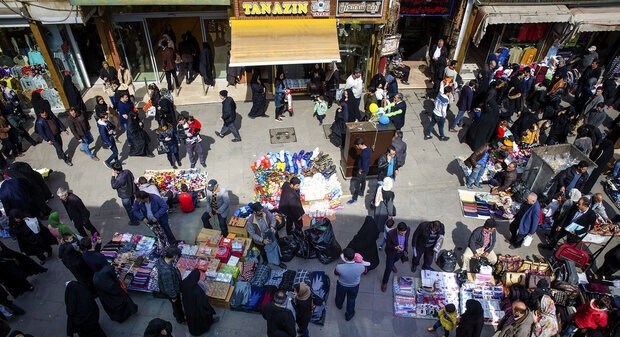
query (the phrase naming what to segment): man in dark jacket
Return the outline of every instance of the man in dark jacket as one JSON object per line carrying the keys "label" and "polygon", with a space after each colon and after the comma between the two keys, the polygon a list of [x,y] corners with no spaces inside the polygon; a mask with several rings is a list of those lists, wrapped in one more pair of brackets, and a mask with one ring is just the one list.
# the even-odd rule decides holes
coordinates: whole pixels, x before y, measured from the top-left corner
{"label": "man in dark jacket", "polygon": [[511,248],[520,248],[526,235],[534,235],[540,222],[541,208],[537,200],[537,195],[534,193],[530,193],[515,216],[509,227],[511,233],[511,237],[510,241],[513,247]]}
{"label": "man in dark jacket", "polygon": [[357,172],[356,179],[351,181],[353,191],[352,198],[346,204],[352,204],[356,202],[358,197],[365,195],[366,181],[366,176],[368,173],[370,166],[370,161],[372,153],[371,148],[367,146],[362,138],[356,138],[354,148],[361,151],[360,152],[357,163]]}
{"label": "man in dark jacket", "polygon": [[591,200],[587,197],[581,197],[578,201],[562,219],[558,219],[557,226],[553,227],[549,236],[549,240],[547,245],[542,246],[547,249],[555,249],[556,246],[559,240],[565,236],[569,235],[567,241],[570,243],[575,243],[580,241],[590,230],[593,227],[596,220],[596,213],[590,208]]}
{"label": "man in dark jacket", "polygon": [[463,87],[459,96],[459,100],[457,101],[457,105],[458,111],[457,115],[449,129],[450,132],[458,132],[455,127],[461,127],[462,125],[463,117],[466,112],[471,110],[472,103],[473,99],[473,90],[476,84],[476,80],[470,80],[468,85]]}
{"label": "man in dark jacket", "polygon": [[296,335],[295,319],[292,313],[286,306],[288,299],[286,295],[283,291],[279,290],[274,295],[274,301],[266,304],[262,310],[262,316],[267,322],[267,337],[295,337]]}
{"label": "man in dark jacket", "polygon": [[66,155],[63,150],[63,145],[61,133],[64,132],[69,136],[69,132],[64,125],[54,114],[49,114],[46,110],[41,110],[35,124],[35,130],[42,138],[45,141],[49,144],[54,146],[58,158],[64,161],[69,166],[73,166],[72,162]]}
{"label": "man in dark jacket", "polygon": [[394,146],[389,145],[386,153],[381,156],[378,161],[378,172],[377,181],[382,182],[385,177],[389,177],[395,180],[398,173],[399,166],[396,154],[396,150]]}
{"label": "man in dark jacket", "polygon": [[515,162],[510,162],[512,163],[508,164],[505,170],[498,173],[489,181],[489,185],[493,186],[491,190],[491,194],[496,194],[500,192],[503,192],[511,188],[514,183],[517,179],[518,175],[516,169],[517,166]]}
{"label": "man in dark jacket", "polygon": [[153,224],[158,224],[163,230],[166,236],[167,241],[171,244],[175,243],[176,239],[169,226],[168,219],[168,207],[165,200],[159,196],[142,191],[138,191],[135,195],[136,197],[136,201],[133,206],[132,211],[134,215],[139,221],[143,221],[146,225]]}
{"label": "man in dark jacket", "polygon": [[82,112],[77,110],[77,108],[72,107],[69,111],[69,115],[67,121],[70,129],[74,136],[76,140],[81,143],[81,151],[85,152],[92,159],[99,162],[99,159],[93,154],[89,148],[89,146],[94,140],[93,136],[90,130],[90,125],[87,119]]}
{"label": "man in dark jacket", "polygon": [[589,178],[589,174],[587,172],[589,165],[586,161],[581,161],[576,165],[574,165],[560,172],[552,179],[552,185],[547,194],[548,197],[553,198],[559,195],[567,196],[573,188],[574,188],[580,191]]}
{"label": "man in dark jacket", "polygon": [[176,259],[180,254],[179,248],[175,247],[169,247],[166,251],[163,257],[157,260],[156,264],[158,272],[158,284],[160,292],[161,293],[166,296],[171,303],[173,310],[173,314],[179,324],[185,323],[185,316],[182,305],[180,288],[181,278],[180,272],[175,265]]}
{"label": "man in dark jacket", "polygon": [[301,202],[299,190],[301,181],[296,177],[292,177],[289,182],[282,183],[281,191],[281,195],[279,203],[279,211],[286,216],[286,229],[287,235],[291,234],[293,226],[300,231],[303,225],[302,221],[302,217],[305,213]]}
{"label": "man in dark jacket", "polygon": [[393,113],[400,111],[400,112],[390,117],[390,119],[394,125],[396,130],[400,130],[404,127],[406,111],[407,107],[406,103],[403,99],[402,93],[397,93],[394,97],[394,101],[395,105],[389,110]]}
{"label": "man in dark jacket", "polygon": [[410,233],[410,229],[404,222],[400,222],[397,226],[389,231],[386,236],[386,246],[385,250],[386,254],[386,265],[382,280],[381,289],[382,292],[386,292],[389,279],[391,272],[397,273],[397,269],[395,266],[396,261],[407,255],[408,251],[408,241]]}
{"label": "man in dark jacket", "polygon": [[494,265],[497,261],[497,257],[493,250],[496,240],[496,221],[492,218],[490,218],[485,221],[484,225],[475,229],[470,236],[468,246],[465,250],[462,257],[463,261],[463,270],[469,271],[469,263],[472,257],[478,258],[480,257],[484,257],[489,261],[490,265]]}
{"label": "man in dark jacket", "polygon": [[122,204],[125,209],[130,221],[128,225],[137,226],[139,225],[138,221],[133,214],[132,209],[134,202],[134,193],[138,190],[134,182],[134,177],[131,171],[127,170],[123,170],[121,162],[116,162],[112,164],[113,171],[111,179],[111,187],[116,190],[119,198],[121,198]]}
{"label": "man in dark jacket", "polygon": [[57,192],[57,195],[63,204],[69,217],[73,222],[76,229],[82,237],[86,237],[87,235],[85,228],[93,235],[99,231],[91,224],[90,218],[90,213],[80,198],[74,194],[69,192],[64,188],[60,187]]}
{"label": "man in dark jacket", "polygon": [[220,132],[214,132],[218,137],[222,138],[231,132],[235,138],[231,142],[237,142],[241,141],[240,135],[235,125],[236,115],[236,104],[232,97],[228,97],[228,93],[227,90],[221,90],[219,93],[220,98],[222,101],[222,115],[221,119],[224,123]]}
{"label": "man in dark jacket", "polygon": [[439,220],[428,222],[422,222],[416,229],[413,234],[412,239],[413,256],[412,260],[411,271],[414,272],[419,264],[423,254],[424,256],[424,261],[422,266],[422,270],[426,270],[430,269],[433,262],[436,250],[434,249],[438,243],[440,248],[443,243],[443,237],[445,233],[444,225]]}
{"label": "man in dark jacket", "polygon": [[407,154],[407,145],[404,141],[403,139],[403,135],[402,131],[396,131],[393,137],[392,141],[392,145],[396,150],[396,161],[398,166],[400,167],[404,166]]}

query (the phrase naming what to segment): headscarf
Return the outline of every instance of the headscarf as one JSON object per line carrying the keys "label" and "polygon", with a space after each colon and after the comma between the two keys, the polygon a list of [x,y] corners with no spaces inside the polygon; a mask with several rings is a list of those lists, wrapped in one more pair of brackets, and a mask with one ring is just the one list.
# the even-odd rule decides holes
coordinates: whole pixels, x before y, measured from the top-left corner
{"label": "headscarf", "polygon": [[299,291],[296,296],[296,299],[303,301],[307,300],[310,297],[311,293],[310,288],[303,282],[302,281],[299,285]]}
{"label": "headscarf", "polygon": [[70,228],[66,225],[60,222],[60,217],[58,211],[54,211],[49,215],[48,220],[50,226],[59,230],[59,235],[60,233],[61,237],[66,233],[68,233],[74,236],[76,236],[75,235]]}
{"label": "headscarf", "polygon": [[539,317],[538,321],[535,326],[532,336],[535,337],[551,337],[557,335],[558,331],[559,331],[558,324],[556,317],[556,309],[555,304],[552,298],[548,295],[544,295],[540,301],[540,307],[538,311]]}
{"label": "headscarf", "polygon": [[334,73],[337,71],[337,66],[335,61],[332,61],[330,69],[326,75],[325,80],[327,82],[329,82]]}

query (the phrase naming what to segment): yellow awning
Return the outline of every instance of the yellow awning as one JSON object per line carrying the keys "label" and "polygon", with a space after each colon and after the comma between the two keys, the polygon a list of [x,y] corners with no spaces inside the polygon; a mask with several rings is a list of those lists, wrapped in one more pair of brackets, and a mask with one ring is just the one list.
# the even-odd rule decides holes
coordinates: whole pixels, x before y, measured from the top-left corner
{"label": "yellow awning", "polygon": [[230,67],[249,66],[322,63],[340,62],[340,56],[335,19],[284,19],[280,20],[231,20],[231,48]]}

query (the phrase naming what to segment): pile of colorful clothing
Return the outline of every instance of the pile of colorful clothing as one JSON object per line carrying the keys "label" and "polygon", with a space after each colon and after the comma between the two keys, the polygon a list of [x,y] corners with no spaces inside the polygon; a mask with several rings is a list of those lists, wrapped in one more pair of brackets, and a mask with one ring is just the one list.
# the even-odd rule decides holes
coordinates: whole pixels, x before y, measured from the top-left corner
{"label": "pile of colorful clothing", "polygon": [[190,190],[198,191],[202,190],[206,187],[209,180],[207,172],[203,172],[197,168],[195,169],[169,170],[146,170],[143,175],[146,179],[154,181],[152,183],[158,187],[161,192],[170,190],[175,193],[180,193],[181,185],[186,184]]}

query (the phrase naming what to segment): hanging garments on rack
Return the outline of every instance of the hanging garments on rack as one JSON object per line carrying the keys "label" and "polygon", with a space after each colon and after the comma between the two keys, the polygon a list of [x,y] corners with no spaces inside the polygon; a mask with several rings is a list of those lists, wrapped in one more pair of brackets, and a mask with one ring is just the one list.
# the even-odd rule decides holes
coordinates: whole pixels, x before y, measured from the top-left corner
{"label": "hanging garments on rack", "polygon": [[528,47],[523,51],[523,55],[520,61],[520,64],[529,64],[533,62],[536,56],[538,49],[534,47]]}
{"label": "hanging garments on rack", "polygon": [[510,49],[510,56],[508,61],[509,65],[517,63],[518,65],[523,55],[523,50],[522,48],[518,46],[515,46]]}

